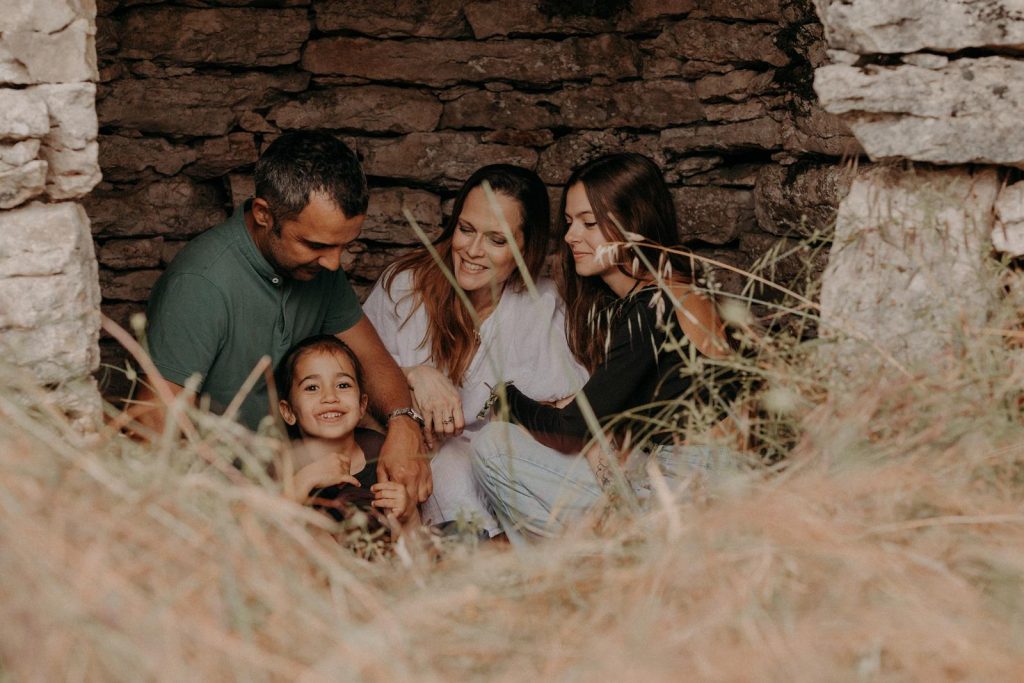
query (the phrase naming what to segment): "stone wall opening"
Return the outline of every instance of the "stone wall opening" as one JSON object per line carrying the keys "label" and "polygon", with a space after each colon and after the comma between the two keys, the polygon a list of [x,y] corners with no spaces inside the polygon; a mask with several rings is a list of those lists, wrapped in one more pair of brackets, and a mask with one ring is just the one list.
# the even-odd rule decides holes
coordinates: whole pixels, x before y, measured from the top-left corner
{"label": "stone wall opening", "polygon": [[[823,30],[807,0],[635,0],[630,3],[416,0],[274,0],[259,2],[100,0],[98,11],[100,158],[104,179],[85,203],[93,223],[105,313],[122,324],[145,307],[148,291],[175,253],[191,237],[223,220],[252,190],[251,170],[260,150],[284,130],[318,127],[335,131],[360,152],[373,189],[370,213],[361,239],[351,247],[346,268],[362,294],[388,263],[417,244],[400,211],[407,206],[430,234],[438,231],[457,186],[480,164],[515,162],[537,170],[557,198],[572,166],[602,151],[633,150],[654,157],[667,173],[686,235],[700,251],[745,267],[777,242],[805,234],[807,224],[827,228],[848,181],[840,161],[861,149],[842,123],[816,106],[810,79],[824,58]],[[110,340],[102,341],[104,362],[123,366],[123,352]],[[124,390],[116,372],[104,380],[110,395]],[[737,285],[723,273],[723,286]]]}

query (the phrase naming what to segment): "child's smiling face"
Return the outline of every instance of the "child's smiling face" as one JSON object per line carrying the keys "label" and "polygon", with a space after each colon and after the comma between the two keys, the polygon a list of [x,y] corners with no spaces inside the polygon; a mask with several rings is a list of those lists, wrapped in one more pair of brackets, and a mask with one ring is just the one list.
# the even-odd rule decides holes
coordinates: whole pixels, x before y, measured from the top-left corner
{"label": "child's smiling face", "polygon": [[297,423],[303,438],[337,439],[352,434],[366,410],[367,399],[356,379],[356,372],[353,364],[346,354],[340,351],[329,351],[313,349],[301,355],[295,364],[293,380],[287,400],[280,401],[281,415],[290,426]]}

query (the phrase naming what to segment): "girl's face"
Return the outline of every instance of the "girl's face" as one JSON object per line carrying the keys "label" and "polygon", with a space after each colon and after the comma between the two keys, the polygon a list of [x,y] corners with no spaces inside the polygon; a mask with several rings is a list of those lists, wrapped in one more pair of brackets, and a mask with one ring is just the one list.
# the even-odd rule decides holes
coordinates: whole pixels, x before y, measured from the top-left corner
{"label": "girl's face", "polygon": [[576,272],[580,277],[597,276],[603,277],[619,270],[614,264],[618,250],[604,234],[601,229],[582,183],[576,183],[568,189],[566,195],[564,220],[567,228],[564,238],[572,253]]}
{"label": "girl's face", "polygon": [[280,409],[283,419],[290,425],[297,424],[303,437],[337,439],[352,434],[365,412],[368,397],[363,394],[355,379],[356,374],[352,362],[344,352],[313,350],[302,355],[295,364],[294,379],[287,400],[280,401]]}
{"label": "girl's face", "polygon": [[[508,242],[508,234],[503,230],[501,221],[495,213],[493,204],[489,201],[482,187],[476,187],[467,194],[452,239],[453,267],[456,281],[474,302],[489,299],[492,288],[500,288],[513,272],[516,266],[512,250]],[[505,222],[510,229],[518,247],[522,250],[524,242],[521,225],[522,217],[518,202],[502,193],[495,193],[496,204]]]}

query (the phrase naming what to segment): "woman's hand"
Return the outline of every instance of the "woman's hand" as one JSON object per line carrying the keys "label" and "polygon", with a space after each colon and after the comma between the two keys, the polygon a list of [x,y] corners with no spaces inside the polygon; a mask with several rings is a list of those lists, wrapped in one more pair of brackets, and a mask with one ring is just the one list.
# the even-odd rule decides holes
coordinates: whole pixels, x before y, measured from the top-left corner
{"label": "woman's hand", "polygon": [[415,402],[425,421],[425,435],[429,447],[432,451],[441,439],[461,434],[465,426],[465,418],[460,396],[458,390],[444,374],[435,368],[425,365],[418,365],[404,369]]}
{"label": "woman's hand", "polygon": [[295,499],[299,502],[305,502],[308,498],[311,490],[345,483],[360,487],[359,481],[351,474],[351,463],[349,458],[341,454],[333,454],[327,457],[321,458],[300,469],[295,476]]}

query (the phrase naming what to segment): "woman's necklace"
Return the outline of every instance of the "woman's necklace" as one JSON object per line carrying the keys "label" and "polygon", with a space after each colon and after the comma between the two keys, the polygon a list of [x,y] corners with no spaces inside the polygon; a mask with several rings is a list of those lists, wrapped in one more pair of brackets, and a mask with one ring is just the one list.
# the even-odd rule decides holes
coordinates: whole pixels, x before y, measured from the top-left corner
{"label": "woman's necklace", "polygon": [[482,313],[478,312],[477,317],[478,325],[474,327],[475,342],[478,347],[482,342],[482,338],[481,333],[483,325],[485,322],[492,314],[498,305],[496,303],[490,306]]}

